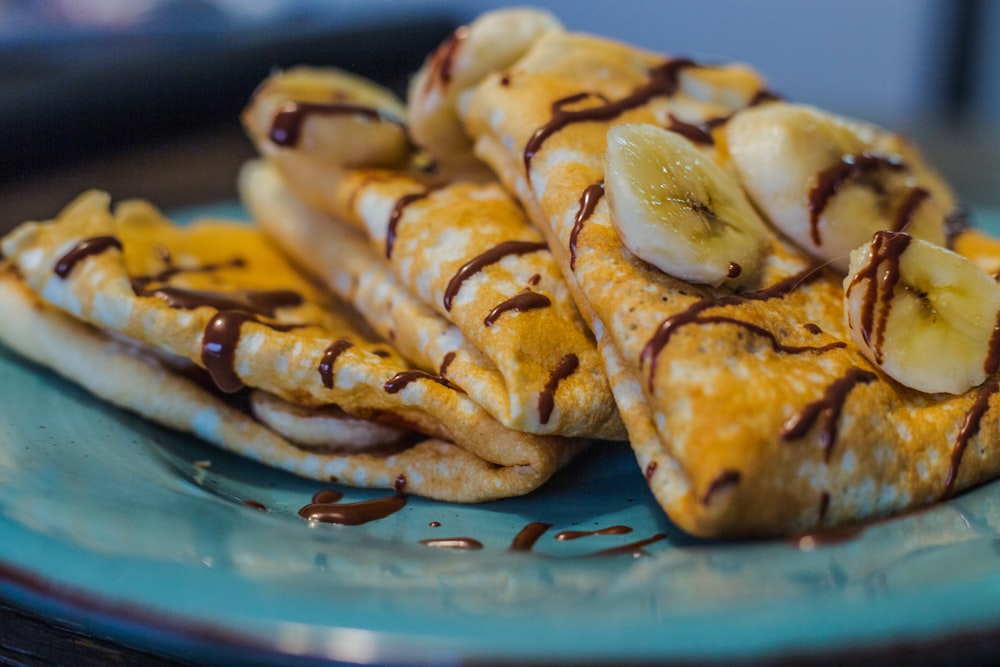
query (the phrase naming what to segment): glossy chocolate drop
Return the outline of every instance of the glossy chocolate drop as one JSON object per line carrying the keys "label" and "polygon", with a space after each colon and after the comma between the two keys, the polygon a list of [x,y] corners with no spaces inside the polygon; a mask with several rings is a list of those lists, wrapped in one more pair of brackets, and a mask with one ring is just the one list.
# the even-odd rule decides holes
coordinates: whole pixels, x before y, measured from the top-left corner
{"label": "glossy chocolate drop", "polygon": [[564,356],[552,371],[543,391],[539,394],[538,405],[540,422],[544,424],[548,422],[554,407],[554,398],[555,392],[560,382],[571,375],[578,368],[579,360],[575,354],[570,353]]}
{"label": "glossy chocolate drop", "polygon": [[446,287],[443,297],[443,304],[447,312],[451,310],[453,300],[464,282],[484,268],[497,262],[510,255],[520,255],[548,249],[544,243],[525,241],[505,241],[473,258],[463,265],[449,281]]}
{"label": "glossy chocolate drop", "polygon": [[631,533],[633,530],[631,527],[623,525],[616,525],[605,528],[596,530],[567,530],[559,532],[554,536],[556,540],[563,541],[569,541],[587,537],[606,535],[619,535]]}
{"label": "glossy chocolate drop", "polygon": [[233,393],[244,387],[235,370],[235,352],[239,340],[242,325],[248,321],[256,321],[252,315],[241,311],[219,311],[207,325],[203,335],[201,357],[202,364],[209,372],[216,386],[224,393]]}
{"label": "glossy chocolate drop", "polygon": [[586,188],[580,198],[579,205],[569,239],[570,269],[575,270],[576,255],[578,238],[584,224],[592,215],[599,202],[603,197],[605,192],[603,181],[591,185]]}
{"label": "glossy chocolate drop", "polygon": [[406,506],[406,495],[396,495],[352,503],[337,504],[323,503],[314,503],[307,505],[299,510],[299,516],[312,521],[345,525],[360,525],[387,517]]}
{"label": "glossy chocolate drop", "polygon": [[553,524],[535,521],[524,526],[513,539],[509,548],[510,551],[524,552],[531,551],[538,540],[544,533],[552,527]]}
{"label": "glossy chocolate drop", "polygon": [[343,493],[332,489],[324,489],[315,493],[312,497],[312,504],[331,504],[339,502],[343,498]]}
{"label": "glossy chocolate drop", "polygon": [[798,413],[786,421],[780,432],[781,438],[786,441],[799,439],[807,434],[820,419],[821,427],[820,441],[827,461],[838,436],[839,419],[843,406],[850,391],[859,384],[868,384],[878,379],[874,373],[853,366],[843,377],[839,378],[826,388],[823,397],[807,405]]}
{"label": "glossy chocolate drop", "polygon": [[548,307],[551,305],[551,301],[546,295],[533,292],[522,292],[499,304],[483,319],[486,326],[492,326],[501,315],[509,311],[516,311],[520,312]]}
{"label": "glossy chocolate drop", "polygon": [[89,238],[81,241],[57,260],[53,270],[58,277],[63,279],[67,278],[78,263],[85,258],[102,253],[108,249],[115,248],[121,251],[123,247],[121,241],[115,236],[106,235]]}
{"label": "glossy chocolate drop", "polygon": [[452,537],[448,538],[433,538],[420,540],[419,543],[428,547],[454,549],[459,550],[480,550],[485,547],[481,542],[473,538],[467,537]]}

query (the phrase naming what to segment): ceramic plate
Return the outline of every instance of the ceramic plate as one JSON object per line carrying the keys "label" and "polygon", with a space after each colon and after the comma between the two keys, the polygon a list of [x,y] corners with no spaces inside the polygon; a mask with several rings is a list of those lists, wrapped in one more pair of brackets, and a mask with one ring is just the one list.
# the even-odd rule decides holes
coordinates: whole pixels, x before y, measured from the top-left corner
{"label": "ceramic plate", "polygon": [[[131,646],[207,660],[240,654],[247,661],[440,663],[557,662],[567,663],[793,657],[821,652],[876,653],[901,647],[947,650],[961,639],[1000,631],[1000,483],[986,486],[948,502],[829,540],[708,543],[687,539],[669,524],[651,497],[627,447],[612,445],[593,450],[530,496],[475,506],[460,506],[409,498],[403,511],[359,527],[311,523],[296,515],[324,485],[277,472],[166,430],[104,404],[73,385],[0,349],[0,594],[19,605]],[[536,521],[551,525],[527,552],[510,549],[521,531]],[[346,501],[385,496],[386,492],[343,489]],[[1000,214],[979,215],[979,225],[1000,230]],[[431,547],[426,540],[440,541],[480,549]],[[567,530],[589,534],[565,540]]]}

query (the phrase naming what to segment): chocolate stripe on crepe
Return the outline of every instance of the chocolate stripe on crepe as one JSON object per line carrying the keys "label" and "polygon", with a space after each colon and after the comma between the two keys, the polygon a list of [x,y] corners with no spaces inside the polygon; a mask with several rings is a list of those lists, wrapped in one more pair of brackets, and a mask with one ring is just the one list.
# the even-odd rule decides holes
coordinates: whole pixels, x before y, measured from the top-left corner
{"label": "chocolate stripe on crepe", "polygon": [[311,116],[358,116],[374,122],[390,123],[399,126],[408,137],[406,126],[401,120],[372,107],[357,104],[341,103],[296,102],[292,101],[285,104],[274,116],[268,135],[269,140],[278,146],[287,147],[297,147],[300,141],[303,124]]}
{"label": "chocolate stripe on crepe", "polygon": [[396,201],[390,213],[388,220],[386,235],[385,257],[391,260],[393,248],[395,244],[397,229],[406,208],[410,205],[425,198],[431,193],[430,189],[425,191],[412,193],[404,195]]}
{"label": "chocolate stripe on crepe", "polygon": [[783,426],[780,433],[783,440],[796,440],[806,435],[822,417],[820,439],[826,460],[829,461],[831,452],[837,438],[839,418],[848,395],[856,385],[872,383],[878,379],[876,374],[853,366],[843,377],[827,387],[822,398],[806,405],[800,412],[789,419]]}
{"label": "chocolate stripe on crepe", "polygon": [[948,473],[941,499],[945,500],[953,495],[962,459],[967,448],[969,441],[979,433],[982,419],[989,410],[989,403],[991,398],[1000,388],[997,381],[989,381],[977,393],[975,402],[966,414],[953,447]]}
{"label": "chocolate stripe on crepe", "polygon": [[586,188],[580,198],[580,206],[574,218],[574,224],[572,228],[569,240],[570,264],[570,269],[575,270],[577,246],[578,238],[585,222],[590,218],[599,202],[603,197],[605,192],[603,180]]}
{"label": "chocolate stripe on crepe", "polygon": [[68,277],[77,264],[87,257],[101,253],[112,248],[122,251],[122,243],[116,236],[104,235],[86,239],[80,242],[58,259],[53,270],[57,276],[64,279]]}
{"label": "chocolate stripe on crepe", "polygon": [[520,312],[549,307],[552,303],[548,296],[543,294],[527,291],[516,295],[495,306],[483,321],[486,326],[492,326],[501,315],[509,311],[516,311]]}
{"label": "chocolate stripe on crepe", "polygon": [[454,300],[465,281],[488,266],[494,264],[511,255],[519,255],[538,251],[547,250],[547,246],[542,242],[519,241],[512,240],[503,242],[473,258],[463,265],[449,281],[444,292],[443,305],[446,311],[450,311]]}

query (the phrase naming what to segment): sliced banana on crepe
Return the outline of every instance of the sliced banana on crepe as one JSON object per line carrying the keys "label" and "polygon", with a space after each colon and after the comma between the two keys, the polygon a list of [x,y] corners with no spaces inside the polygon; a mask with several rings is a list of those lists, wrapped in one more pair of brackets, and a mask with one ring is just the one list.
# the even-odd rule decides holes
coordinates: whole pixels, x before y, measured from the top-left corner
{"label": "sliced banana on crepe", "polygon": [[684,137],[651,124],[622,124],[609,129],[605,173],[605,186],[615,226],[623,244],[635,255],[670,275],[693,283],[736,286],[751,283],[758,277],[768,240],[768,232],[735,180]]}
{"label": "sliced banana on crepe", "polygon": [[873,233],[880,230],[902,231],[940,246],[945,244],[945,221],[956,205],[949,187],[926,163],[918,150],[901,137],[874,125],[845,118],[804,105],[773,103],[744,110],[735,115],[726,126],[727,147],[735,169],[752,199],[777,228],[812,255],[846,272],[851,250],[869,241]]}
{"label": "sliced banana on crepe", "polygon": [[258,149],[269,155],[286,149],[294,149],[324,163],[346,167],[393,167],[403,165],[411,155],[413,147],[406,130],[407,109],[391,91],[361,77],[333,68],[296,67],[271,76],[258,88],[243,115],[243,121]]}
{"label": "sliced banana on crepe", "polygon": [[903,232],[877,232],[871,241],[851,253],[850,269],[845,281],[845,315],[852,339],[869,360],[902,384],[924,392],[960,394],[981,383],[996,370],[1000,357],[1000,285],[988,274],[969,260],[944,248],[912,237]]}

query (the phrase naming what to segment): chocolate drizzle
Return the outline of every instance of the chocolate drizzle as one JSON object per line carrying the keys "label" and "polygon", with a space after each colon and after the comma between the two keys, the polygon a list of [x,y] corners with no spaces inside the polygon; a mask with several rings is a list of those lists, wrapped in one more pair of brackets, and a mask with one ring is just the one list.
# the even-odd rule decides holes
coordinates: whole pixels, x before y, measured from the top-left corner
{"label": "chocolate drizzle", "polygon": [[[890,311],[893,294],[900,277],[900,258],[912,239],[908,234],[897,232],[880,231],[875,233],[871,245],[871,255],[867,264],[858,271],[846,288],[845,293],[848,298],[852,290],[863,280],[867,280],[864,296],[861,303],[860,324],[860,333],[874,355],[876,364],[882,364],[882,345]],[[876,320],[876,312],[880,302],[882,306]],[[881,287],[881,299],[879,292]]]}
{"label": "chocolate drizzle", "polygon": [[337,359],[344,351],[353,346],[351,342],[345,339],[339,339],[328,346],[325,350],[322,358],[318,366],[318,371],[324,386],[329,389],[333,388],[334,384],[334,366]]}
{"label": "chocolate drizzle", "polygon": [[623,525],[616,525],[605,528],[594,530],[567,530],[561,531],[554,536],[555,540],[566,541],[574,540],[586,537],[608,535],[621,535],[630,533],[634,530],[631,527]]}
{"label": "chocolate drizzle", "polygon": [[554,407],[554,394],[560,382],[571,375],[578,368],[579,360],[575,354],[570,353],[563,357],[552,371],[546,384],[538,399],[538,406],[541,424],[547,424]]}
{"label": "chocolate drizzle", "polygon": [[230,310],[268,317],[274,317],[278,308],[293,307],[303,304],[303,297],[293,290],[251,290],[229,293],[164,286],[149,290],[140,288],[135,292],[140,296],[159,298],[173,308],[189,310],[204,306],[222,310]]}
{"label": "chocolate drizzle", "polygon": [[820,246],[822,241],[819,231],[819,218],[831,198],[849,181],[861,175],[880,170],[900,171],[906,169],[906,165],[897,159],[871,154],[846,155],[837,163],[818,174],[809,192],[808,201],[810,228],[810,237],[815,245]]}
{"label": "chocolate drizzle", "polygon": [[667,129],[683,136],[693,143],[707,145],[714,145],[714,139],[711,134],[709,123],[701,124],[695,124],[682,121],[672,114],[669,117],[670,122]]}
{"label": "chocolate drizzle", "polygon": [[551,300],[546,295],[534,292],[526,291],[518,294],[502,302],[495,307],[491,311],[484,320],[485,326],[492,326],[503,313],[510,311],[516,311],[521,312],[536,309],[545,308],[551,306]]}
{"label": "chocolate drizzle", "polygon": [[988,412],[990,399],[1000,388],[996,380],[984,384],[977,393],[975,402],[966,414],[952,450],[949,469],[941,499],[947,499],[953,494],[958,475],[961,462],[970,440],[979,432],[983,416]]}
{"label": "chocolate drizzle", "polygon": [[527,241],[505,241],[482,253],[464,264],[448,282],[443,297],[443,304],[446,311],[451,311],[453,301],[463,283],[478,272],[488,266],[498,262],[508,255],[520,255],[548,249],[544,243]]}
{"label": "chocolate drizzle", "polygon": [[697,66],[694,62],[688,59],[671,59],[650,70],[648,81],[634,89],[630,94],[616,101],[606,101],[599,105],[581,109],[566,110],[564,107],[589,97],[601,97],[593,93],[580,93],[557,100],[552,106],[552,118],[534,132],[525,145],[523,160],[526,173],[530,172],[531,161],[548,138],[568,125],[579,122],[611,120],[625,112],[640,106],[654,97],[674,95],[679,85],[680,73],[685,69]]}
{"label": "chocolate drizzle", "polygon": [[115,248],[121,251],[123,247],[121,241],[115,236],[106,235],[89,238],[81,241],[58,259],[54,267],[54,273],[61,279],[66,279],[78,263],[86,257],[99,254],[111,248]]}
{"label": "chocolate drizzle", "polygon": [[894,231],[901,232],[906,230],[912,222],[917,210],[922,202],[930,197],[930,192],[926,189],[922,187],[910,187],[902,202],[896,212],[893,224],[891,228]]}
{"label": "chocolate drizzle", "polygon": [[425,191],[406,194],[399,198],[395,203],[389,217],[387,226],[386,237],[386,258],[391,259],[399,222],[406,207],[415,202],[425,198],[430,194],[430,189]]}
{"label": "chocolate drizzle", "polygon": [[603,197],[605,192],[603,180],[599,182],[591,185],[586,188],[580,198],[579,207],[574,219],[574,224],[569,239],[570,265],[570,270],[575,270],[576,254],[578,237],[582,229],[585,222],[590,218],[599,202]]}
{"label": "chocolate drizzle", "polygon": [[592,556],[599,557],[621,555],[626,554],[634,556],[642,555],[642,549],[649,545],[666,539],[667,535],[663,533],[658,533],[650,537],[639,540],[620,546],[602,550],[590,555]]}
{"label": "chocolate drizzle", "polygon": [[407,500],[407,496],[402,494],[397,494],[390,496],[352,503],[336,504],[325,502],[308,504],[300,509],[298,513],[302,518],[312,521],[345,525],[359,525],[387,517],[405,507]]}
{"label": "chocolate drizzle", "polygon": [[523,527],[513,539],[509,547],[509,551],[525,552],[531,550],[537,541],[546,531],[552,527],[552,524],[535,521],[530,523]]}
{"label": "chocolate drizzle", "polygon": [[185,267],[174,265],[169,253],[165,248],[158,248],[166,265],[164,269],[155,274],[134,277],[131,283],[136,294],[145,292],[149,285],[153,283],[165,283],[175,276],[182,274],[195,273],[209,273],[229,268],[246,268],[246,262],[242,257],[236,257],[228,261],[211,263],[190,267]]}
{"label": "chocolate drizzle", "polygon": [[652,392],[657,368],[657,360],[660,353],[675,332],[683,326],[692,324],[715,323],[723,322],[740,326],[770,339],[775,352],[797,353],[810,352],[820,353],[844,346],[843,342],[819,346],[791,346],[780,343],[773,333],[757,325],[731,317],[719,316],[701,316],[702,311],[715,307],[738,305],[746,301],[764,301],[785,296],[797,287],[814,279],[821,274],[817,266],[811,266],[764,289],[738,295],[734,294],[717,298],[707,297],[695,302],[685,310],[675,314],[661,322],[654,334],[644,346],[640,355],[640,367],[648,366],[648,388]]}
{"label": "chocolate drizzle", "polygon": [[[431,67],[444,87],[452,81],[454,60],[460,45],[469,35],[469,27],[464,25],[458,27],[434,53],[432,57]],[[430,89],[434,82],[434,77],[432,76],[427,79],[426,89]]]}
{"label": "chocolate drizzle", "polygon": [[235,354],[243,323],[256,320],[251,314],[241,311],[228,310],[217,312],[205,329],[201,348],[201,361],[210,374],[216,386],[224,393],[234,393],[244,386],[235,370]]}
{"label": "chocolate drizzle", "polygon": [[395,124],[406,134],[406,127],[401,120],[372,107],[355,104],[336,102],[307,102],[291,101],[284,104],[274,117],[268,132],[268,139],[276,145],[284,147],[295,147],[299,144],[304,123],[309,116],[319,115],[324,116],[356,116],[375,122],[383,122]]}
{"label": "chocolate drizzle", "polygon": [[805,435],[821,420],[820,440],[826,460],[828,460],[837,437],[839,419],[843,406],[850,391],[859,384],[867,384],[877,380],[877,374],[853,366],[843,377],[839,378],[826,388],[823,397],[807,405],[797,414],[788,419],[780,431],[781,438],[786,441],[799,439]]}
{"label": "chocolate drizzle", "polygon": [[422,370],[406,370],[398,373],[384,383],[383,389],[386,393],[393,394],[397,393],[401,391],[412,382],[421,379],[427,379],[433,381],[446,387],[453,388],[446,378],[439,375],[435,375]]}

